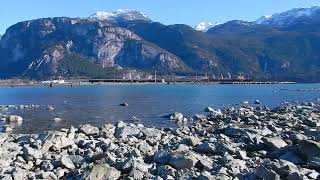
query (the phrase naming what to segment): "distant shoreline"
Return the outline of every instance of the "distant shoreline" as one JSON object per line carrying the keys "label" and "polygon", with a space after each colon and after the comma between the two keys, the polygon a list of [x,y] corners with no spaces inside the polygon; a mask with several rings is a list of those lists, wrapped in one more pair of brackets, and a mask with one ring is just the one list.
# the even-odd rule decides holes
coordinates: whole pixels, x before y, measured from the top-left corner
{"label": "distant shoreline", "polygon": [[[210,84],[215,85],[222,84],[237,85],[241,84],[245,85],[250,84],[255,85],[259,85],[280,84],[317,84],[320,82],[312,83],[295,82],[285,81],[260,81],[244,82],[238,81],[232,82],[234,81],[227,82],[229,81],[217,82],[156,82],[158,83],[152,82],[100,82],[90,82],[87,80],[67,80],[66,83],[59,84],[57,83],[52,83],[52,86],[92,86],[113,85],[131,85],[129,84],[136,85],[159,85],[176,84],[180,84],[201,85],[208,85]],[[15,80],[0,80],[0,87],[4,87],[8,86],[10,87],[21,86],[50,86],[50,83],[45,84],[40,81]]]}

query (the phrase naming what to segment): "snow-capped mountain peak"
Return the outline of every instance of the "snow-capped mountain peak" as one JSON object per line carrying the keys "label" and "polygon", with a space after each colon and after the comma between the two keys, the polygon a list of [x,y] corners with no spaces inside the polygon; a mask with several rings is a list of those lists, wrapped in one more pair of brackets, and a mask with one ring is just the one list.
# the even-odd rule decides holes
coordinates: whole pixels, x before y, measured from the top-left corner
{"label": "snow-capped mountain peak", "polygon": [[196,26],[195,27],[196,30],[199,31],[207,32],[209,29],[218,25],[222,23],[214,22],[216,23],[206,22],[202,22],[200,23]]}
{"label": "snow-capped mountain peak", "polygon": [[89,18],[101,20],[112,21],[124,20],[129,21],[141,20],[144,21],[151,21],[148,16],[147,16],[143,13],[137,10],[129,9],[119,9],[112,12],[107,12],[101,11],[97,12],[89,17]]}
{"label": "snow-capped mountain peak", "polygon": [[319,13],[320,15],[320,7],[316,6],[308,8],[296,8],[282,13],[278,13],[271,15],[267,16],[263,16],[254,22],[258,24],[271,25],[279,25],[279,26],[292,24],[294,22],[299,18],[306,17],[311,17],[314,15]]}

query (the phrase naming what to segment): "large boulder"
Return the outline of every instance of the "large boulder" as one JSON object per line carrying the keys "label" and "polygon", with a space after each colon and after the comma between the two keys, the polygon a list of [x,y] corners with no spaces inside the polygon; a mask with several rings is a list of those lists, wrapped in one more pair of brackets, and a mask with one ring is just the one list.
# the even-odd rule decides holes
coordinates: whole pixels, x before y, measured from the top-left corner
{"label": "large boulder", "polygon": [[88,124],[87,124],[85,125],[84,125],[79,128],[79,132],[83,133],[87,135],[92,135],[99,134],[99,128],[92,126]]}
{"label": "large boulder", "polygon": [[278,137],[274,137],[270,138],[264,138],[262,139],[267,148],[271,150],[274,150],[282,148],[288,145],[285,141]]}
{"label": "large boulder", "polygon": [[126,127],[118,128],[116,129],[114,137],[115,136],[117,138],[125,138],[129,136],[139,137],[143,135],[142,134],[141,130],[137,127],[125,126]]}
{"label": "large boulder", "polygon": [[26,147],[22,149],[23,153],[23,156],[25,160],[29,160],[38,159],[42,158],[43,155],[41,151],[30,147]]}
{"label": "large boulder", "polygon": [[275,172],[273,170],[269,169],[262,165],[256,169],[256,175],[260,178],[264,180],[280,180],[280,176]]}
{"label": "large boulder", "polygon": [[95,166],[89,171],[84,175],[84,179],[87,180],[116,180],[120,178],[121,174],[122,173],[115,168],[111,167],[106,164],[100,164],[102,165],[97,165]]}
{"label": "large boulder", "polygon": [[184,152],[186,153],[178,152],[180,153],[175,153],[171,155],[171,158],[169,164],[173,167],[178,170],[181,169],[190,169],[195,166],[195,165],[198,161],[198,158],[193,154],[195,153],[189,152]]}
{"label": "large boulder", "polygon": [[307,140],[301,140],[298,145],[298,148],[301,154],[302,154],[306,157],[308,161],[310,161],[315,157],[320,157],[320,143],[315,141]]}

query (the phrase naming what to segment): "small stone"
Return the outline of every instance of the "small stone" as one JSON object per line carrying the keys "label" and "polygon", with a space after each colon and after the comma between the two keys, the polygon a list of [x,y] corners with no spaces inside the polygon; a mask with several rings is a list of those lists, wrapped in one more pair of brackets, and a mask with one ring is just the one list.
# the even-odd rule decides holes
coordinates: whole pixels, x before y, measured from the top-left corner
{"label": "small stone", "polygon": [[205,112],[214,112],[215,110],[214,109],[210,107],[206,107],[205,110]]}
{"label": "small stone", "polygon": [[75,166],[71,160],[66,156],[62,156],[61,160],[61,164],[65,167],[69,169],[75,169]]}
{"label": "small stone", "polygon": [[202,153],[208,154],[212,154],[214,153],[216,149],[214,145],[211,143],[206,142],[201,144],[200,144],[196,147],[196,151]]}
{"label": "small stone", "polygon": [[86,173],[85,172],[84,179],[87,180],[116,180],[120,178],[121,174],[122,173],[115,168],[111,167],[106,164],[100,164],[102,165],[97,165],[92,168],[91,170]]}
{"label": "small stone", "polygon": [[13,129],[11,127],[7,126],[3,126],[2,128],[2,132],[9,133],[9,132],[13,132]]}
{"label": "small stone", "polygon": [[262,103],[258,100],[256,100],[255,99],[254,104],[259,105],[257,104],[261,104]]}
{"label": "small stone", "polygon": [[30,160],[43,158],[41,157],[43,156],[41,151],[30,147],[26,147],[22,149],[23,153],[23,156],[25,160]]}
{"label": "small stone", "polygon": [[54,111],[56,109],[52,106],[48,106],[47,109],[49,111]]}
{"label": "small stone", "polygon": [[198,160],[192,153],[188,152],[189,153],[177,153],[172,155],[169,164],[174,167],[174,168],[178,170],[181,169],[190,169],[195,166],[195,165],[198,161]]}
{"label": "small stone", "polygon": [[184,119],[184,117],[182,113],[176,112],[172,114],[171,113],[170,120],[180,121],[183,121]]}
{"label": "small stone", "polygon": [[307,180],[308,178],[307,177],[303,175],[298,172],[294,172],[292,173],[287,176],[287,180]]}
{"label": "small stone", "polygon": [[271,138],[264,138],[262,139],[266,146],[271,150],[279,149],[288,145],[287,143],[280,138],[278,137],[275,137]]}
{"label": "small stone", "polygon": [[242,151],[238,150],[236,152],[236,158],[242,159],[243,160],[248,159],[246,151]]}
{"label": "small stone", "polygon": [[12,123],[17,122],[22,122],[23,120],[24,119],[20,116],[14,115],[10,115],[7,117],[7,121],[10,122],[14,122]]}
{"label": "small stone", "polygon": [[119,105],[125,107],[129,106],[129,104],[125,102],[123,103],[122,103]]}
{"label": "small stone", "polygon": [[57,122],[62,122],[62,119],[60,118],[54,118],[54,121]]}

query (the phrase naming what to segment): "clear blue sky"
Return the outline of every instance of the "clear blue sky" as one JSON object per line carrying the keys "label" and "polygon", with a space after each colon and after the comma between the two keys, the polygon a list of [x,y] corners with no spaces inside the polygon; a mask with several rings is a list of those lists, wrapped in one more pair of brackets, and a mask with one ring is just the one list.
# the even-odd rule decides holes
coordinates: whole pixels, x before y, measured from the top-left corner
{"label": "clear blue sky", "polygon": [[308,7],[317,5],[320,6],[320,0],[2,0],[0,10],[0,34],[4,34],[5,30],[10,26],[18,22],[37,18],[63,16],[74,17],[81,17],[88,16],[97,11],[110,11],[121,8],[137,9],[146,13],[151,19],[167,24],[174,24],[181,23],[193,26],[202,21],[219,22],[224,22],[235,19],[248,20],[254,20],[263,15],[267,15],[288,10],[297,7]]}

